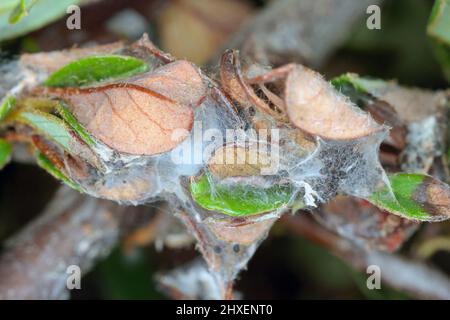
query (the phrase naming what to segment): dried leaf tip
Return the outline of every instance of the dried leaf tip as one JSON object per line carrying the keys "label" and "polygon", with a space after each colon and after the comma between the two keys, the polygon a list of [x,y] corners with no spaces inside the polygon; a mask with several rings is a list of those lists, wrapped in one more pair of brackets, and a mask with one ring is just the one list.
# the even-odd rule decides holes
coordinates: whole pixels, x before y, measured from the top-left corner
{"label": "dried leaf tip", "polygon": [[450,187],[446,184],[430,176],[421,174],[414,174],[400,173],[389,176],[391,187],[391,191],[387,187],[373,194],[368,200],[377,206],[389,212],[403,217],[408,219],[433,222],[446,220],[450,218]]}

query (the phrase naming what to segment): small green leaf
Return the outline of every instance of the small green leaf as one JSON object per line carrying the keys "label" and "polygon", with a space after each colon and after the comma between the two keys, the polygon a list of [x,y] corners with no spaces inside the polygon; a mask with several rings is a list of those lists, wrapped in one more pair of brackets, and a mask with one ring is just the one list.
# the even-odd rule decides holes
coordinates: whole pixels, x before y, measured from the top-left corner
{"label": "small green leaf", "polygon": [[24,111],[17,115],[16,120],[23,122],[29,125],[34,128],[37,132],[56,142],[62,146],[66,151],[71,152],[71,147],[74,145],[70,143],[74,140],[74,136],[71,133],[69,128],[64,121],[50,114],[41,111],[35,110],[28,110]]}
{"label": "small green leaf", "polygon": [[4,168],[6,164],[10,161],[13,149],[13,148],[12,144],[7,141],[3,139],[0,139],[0,170]]}
{"label": "small green leaf", "polygon": [[410,219],[424,221],[441,221],[450,218],[450,190],[449,186],[438,180],[426,175],[416,174],[398,173],[389,176],[391,190],[387,187],[372,194],[368,200],[375,205],[391,213]]}
{"label": "small green leaf", "polygon": [[28,15],[28,12],[37,1],[38,0],[34,0],[28,1],[28,4],[26,3],[27,1],[25,0],[20,0],[18,4],[16,6],[12,11],[9,18],[9,23],[14,24],[18,22],[23,18]]}
{"label": "small green leaf", "polygon": [[363,108],[369,103],[374,101],[376,93],[387,86],[387,82],[383,81],[383,80],[360,77],[359,75],[351,73],[346,73],[331,80],[331,83],[337,91],[341,92],[341,93],[350,98],[350,100],[361,108]]}
{"label": "small green leaf", "polygon": [[82,187],[77,184],[69,178],[61,171],[43,154],[39,152],[37,152],[36,156],[37,164],[57,179],[60,180],[70,187],[78,191],[83,192],[83,191]]}
{"label": "small green leaf", "polygon": [[[62,101],[46,99],[36,98],[30,98],[23,101],[26,107],[26,111],[33,110],[32,113],[34,113],[33,118],[34,120],[36,116],[36,111],[40,117],[46,117],[46,119],[38,119],[41,123],[41,120],[45,122],[45,121],[56,122],[56,126],[62,128],[62,130],[68,130],[70,126],[75,132],[87,145],[92,146],[96,146],[96,141],[86,130],[78,121],[73,115],[66,104]],[[52,114],[55,114],[59,117],[65,121],[60,121],[59,119],[54,117]],[[25,116],[29,118],[29,114]],[[22,110],[22,115],[24,112]]]}
{"label": "small green leaf", "polygon": [[4,120],[9,114],[16,104],[16,97],[12,95],[9,95],[3,100],[0,106],[0,122]]}
{"label": "small green leaf", "polygon": [[60,115],[74,130],[83,140],[85,142],[90,146],[95,146],[96,142],[72,114],[66,105],[62,102],[60,102],[57,107],[57,110]]}
{"label": "small green leaf", "polygon": [[[90,147],[95,146],[96,142],[84,129],[71,114],[68,109],[63,109],[66,107],[55,100],[37,99],[25,101],[26,108],[14,114],[14,120],[25,124],[33,128],[37,134],[39,134],[56,143],[60,146],[67,152],[73,156],[81,158],[100,170],[104,170],[104,165],[99,157]],[[59,112],[63,120],[49,112]]]}
{"label": "small green leaf", "polygon": [[367,92],[362,88],[357,85],[352,81],[353,75],[351,74],[345,74],[337,78],[334,78],[331,82],[335,89],[343,94],[349,98],[350,100],[361,108],[363,108],[370,102],[373,97],[369,96]]}
{"label": "small green leaf", "polygon": [[98,82],[120,78],[125,78],[148,70],[148,65],[143,61],[133,57],[117,55],[99,55],[83,58],[68,64],[57,71],[50,76],[45,83],[46,86],[55,87],[71,87],[84,86]]}
{"label": "small green leaf", "polygon": [[364,77],[358,75],[354,73],[347,73],[340,76],[336,77],[331,80],[332,85],[337,89],[349,85],[353,87],[361,93],[365,93],[374,94],[385,88],[388,84],[386,81],[374,78]]}
{"label": "small green leaf", "polygon": [[199,180],[191,182],[190,189],[192,195],[195,201],[202,207],[208,210],[220,212],[232,216],[246,216],[259,214],[276,210],[287,205],[291,199],[293,191],[291,186],[285,185],[275,185],[272,187],[264,189],[248,185],[232,185],[216,184],[212,185],[209,178],[204,174]]}
{"label": "small green leaf", "polygon": [[443,68],[444,73],[448,81],[450,81],[450,0],[436,0],[433,7],[429,20],[427,31],[428,35],[432,38],[437,59],[439,60]]}

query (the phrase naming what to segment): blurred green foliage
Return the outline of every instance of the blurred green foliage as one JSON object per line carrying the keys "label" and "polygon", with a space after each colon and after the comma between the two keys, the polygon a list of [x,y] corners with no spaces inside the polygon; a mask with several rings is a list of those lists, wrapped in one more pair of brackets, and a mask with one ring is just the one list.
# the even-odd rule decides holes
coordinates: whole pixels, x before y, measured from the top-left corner
{"label": "blurred green foliage", "polygon": [[435,58],[431,42],[426,32],[433,1],[425,0],[386,0],[381,9],[381,30],[369,30],[366,26],[366,16],[356,27],[354,33],[343,47],[341,54],[349,67],[341,72],[352,72],[352,63],[359,65],[355,71],[362,74],[385,79],[398,79],[401,84],[429,87],[442,87],[446,85],[442,75],[441,68]]}
{"label": "blurred green foliage", "polygon": [[95,293],[94,298],[111,299],[136,299],[140,300],[145,299],[161,299],[165,297],[157,289],[153,277],[154,273],[158,271],[153,260],[157,256],[151,256],[144,250],[137,250],[131,255],[125,255],[122,250],[118,246],[107,259],[98,264],[92,272],[85,278],[83,278],[83,283],[86,284],[85,291],[79,294],[73,290],[74,298],[81,299],[85,298],[90,294],[85,292]]}
{"label": "blurred green foliage", "polygon": [[56,1],[52,0],[2,0],[0,3],[0,41],[2,41],[15,38],[42,27],[64,15],[69,5],[76,5],[80,3],[80,0],[60,0]]}
{"label": "blurred green foliage", "polygon": [[448,81],[450,82],[450,0],[436,0],[435,4],[431,13],[427,30],[428,35],[432,38],[434,46],[436,56],[442,65],[443,71]]}
{"label": "blurred green foliage", "polygon": [[5,140],[4,139],[0,139],[0,170],[3,169],[3,168],[10,160],[13,148],[12,144]]}

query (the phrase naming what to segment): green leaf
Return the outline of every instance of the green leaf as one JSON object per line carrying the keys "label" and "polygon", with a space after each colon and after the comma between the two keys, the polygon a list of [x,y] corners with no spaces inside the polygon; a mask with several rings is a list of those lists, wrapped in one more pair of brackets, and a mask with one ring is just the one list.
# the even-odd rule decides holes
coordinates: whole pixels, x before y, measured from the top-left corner
{"label": "green leaf", "polygon": [[21,0],[0,0],[0,41],[2,41],[15,38],[42,27],[56,20],[66,14],[67,8],[71,5],[76,5],[80,4],[81,0],[28,0],[24,1],[24,8]]}
{"label": "green leaf", "polygon": [[348,97],[354,103],[363,109],[369,104],[374,102],[378,93],[388,86],[388,82],[379,79],[364,77],[358,75],[353,73],[346,73],[331,80],[331,83],[335,89],[343,94]]}
{"label": "green leaf", "polygon": [[191,181],[190,190],[195,201],[202,207],[208,210],[220,212],[232,216],[246,216],[259,214],[276,210],[287,205],[291,199],[293,192],[292,187],[287,185],[275,185],[272,187],[264,189],[249,185],[235,185],[211,184],[210,179],[205,174],[196,181]]}
{"label": "green leaf", "polygon": [[427,0],[394,0],[382,8],[382,30],[378,32],[367,28],[365,20],[361,19],[352,30],[352,35],[344,46],[346,52],[353,56],[363,57],[365,73],[382,78],[395,78],[401,83],[416,86],[430,86],[430,81],[439,81],[440,78],[436,78],[436,73],[439,73],[439,65],[433,60],[433,51],[429,44],[429,38],[424,31],[426,28],[432,3]]}
{"label": "green leaf", "polygon": [[389,176],[391,188],[385,187],[381,190],[374,193],[368,200],[375,205],[382,209],[405,218],[422,221],[441,221],[450,218],[450,190],[449,186],[442,182],[429,176],[421,174],[417,174],[398,173]]}
{"label": "green leaf", "polygon": [[364,110],[364,107],[374,99],[372,95],[362,86],[359,85],[355,80],[360,77],[353,74],[347,73],[331,80],[331,83],[336,90],[347,96],[350,100]]}
{"label": "green leaf", "polygon": [[433,7],[429,20],[427,31],[428,35],[432,38],[437,59],[439,60],[443,68],[444,73],[448,81],[450,81],[450,0],[436,0]]}
{"label": "green leaf", "polygon": [[148,65],[143,61],[133,57],[117,55],[100,55],[96,56],[92,56],[80,59],[70,63],[58,70],[49,77],[45,83],[46,86],[55,87],[72,87],[83,86],[102,81],[128,77],[148,70]]}
{"label": "green leaf", "polygon": [[351,87],[361,93],[371,94],[373,95],[382,90],[388,86],[388,82],[379,79],[359,76],[358,74],[351,73],[347,73],[340,76],[336,77],[331,80],[331,84],[338,90],[343,89],[341,88]]}
{"label": "green leaf", "polygon": [[[84,129],[65,106],[58,101],[45,99],[29,99],[24,102],[25,107],[14,115],[13,120],[23,123],[34,129],[36,133],[41,135],[54,142],[64,149],[65,151],[74,156],[82,159],[100,170],[104,170],[104,165],[99,157],[91,147],[95,146],[96,142]],[[62,119],[50,113],[55,112],[60,113]]]}
{"label": "green leaf", "polygon": [[6,164],[10,161],[13,149],[13,148],[12,144],[7,141],[3,139],[0,139],[0,170],[4,168]]}
{"label": "green leaf", "polygon": [[61,181],[70,187],[78,191],[83,192],[83,191],[82,187],[77,184],[69,178],[60,170],[43,154],[39,152],[37,152],[36,156],[37,164],[57,179]]}
{"label": "green leaf", "polygon": [[[70,111],[67,105],[62,101],[43,98],[29,98],[21,101],[21,103],[24,107],[12,118],[30,125],[41,133],[64,146],[68,145],[57,139],[53,138],[54,136],[72,137],[73,133],[69,131],[72,129],[78,137],[91,147],[96,145],[96,141],[77,120]],[[55,114],[59,117],[56,117],[52,114]]]}
{"label": "green leaf", "polygon": [[28,110],[24,111],[17,115],[16,120],[24,123],[29,125],[34,128],[37,132],[56,142],[62,146],[66,151],[71,152],[71,148],[74,144],[71,142],[75,139],[70,130],[70,129],[66,123],[60,119],[50,114],[41,111],[35,110]]}
{"label": "green leaf", "polygon": [[10,113],[12,109],[16,106],[16,97],[12,95],[9,95],[3,100],[0,106],[0,122],[4,120]]}
{"label": "green leaf", "polygon": [[18,23],[23,18],[28,15],[28,13],[31,9],[33,5],[38,1],[36,0],[27,1],[25,0],[20,0],[20,1],[12,11],[9,18],[9,22],[12,24]]}
{"label": "green leaf", "polygon": [[90,146],[95,146],[96,142],[72,114],[66,105],[62,102],[60,102],[57,107],[57,110],[60,115],[74,130],[82,139],[85,142]]}

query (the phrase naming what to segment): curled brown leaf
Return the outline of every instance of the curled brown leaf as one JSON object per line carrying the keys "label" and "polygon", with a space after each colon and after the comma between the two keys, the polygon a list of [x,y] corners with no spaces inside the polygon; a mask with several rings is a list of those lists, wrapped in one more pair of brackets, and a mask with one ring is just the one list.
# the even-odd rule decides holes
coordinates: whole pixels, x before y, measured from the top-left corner
{"label": "curled brown leaf", "polygon": [[238,51],[234,50],[226,50],[222,56],[221,61],[220,75],[222,87],[226,93],[238,102],[242,107],[246,108],[254,105],[257,108],[261,111],[270,115],[275,118],[281,118],[280,114],[274,110],[260,98],[256,94],[251,86],[247,83],[242,74]]}
{"label": "curled brown leaf", "polygon": [[351,140],[370,135],[383,129],[383,127],[377,124],[368,114],[363,112],[351,104],[347,98],[336,91],[324,80],[320,74],[299,65],[287,75],[285,91],[285,96],[287,113],[291,122],[300,129],[310,134],[319,136],[323,138],[335,140]]}
{"label": "curled brown leaf", "polygon": [[389,136],[384,143],[389,145],[399,150],[403,150],[406,145],[406,140],[407,130],[405,122],[400,119],[400,117],[394,108],[389,104],[381,100],[377,100],[367,106],[366,111],[370,113],[374,120],[381,124],[386,124],[391,128]]}

